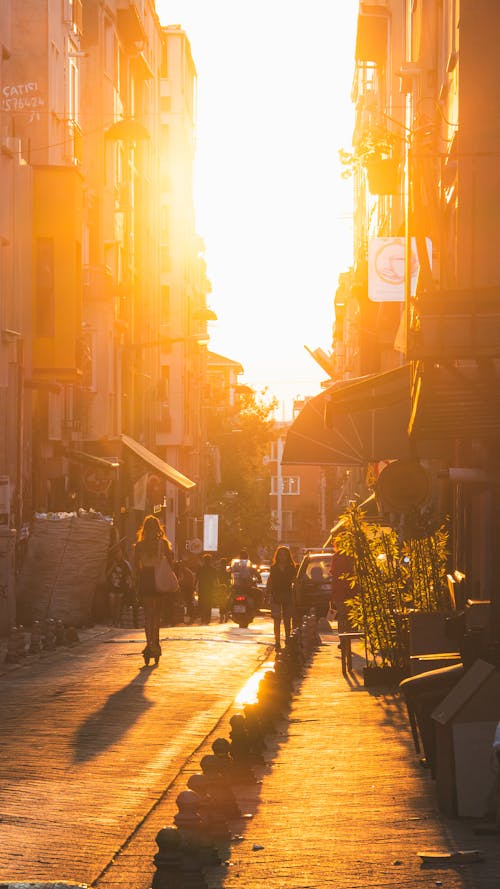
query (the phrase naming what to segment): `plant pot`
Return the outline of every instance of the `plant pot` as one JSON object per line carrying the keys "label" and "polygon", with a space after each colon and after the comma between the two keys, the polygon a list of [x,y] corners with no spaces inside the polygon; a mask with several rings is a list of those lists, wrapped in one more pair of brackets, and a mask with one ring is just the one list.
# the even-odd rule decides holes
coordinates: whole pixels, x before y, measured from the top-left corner
{"label": "plant pot", "polygon": [[394,158],[382,158],[367,161],[366,166],[368,181],[368,187],[371,194],[378,195],[399,193],[401,186],[399,174],[399,164]]}
{"label": "plant pot", "polygon": [[401,667],[389,666],[377,666],[371,665],[363,669],[364,687],[389,686],[397,686],[405,678],[409,675],[407,670]]}

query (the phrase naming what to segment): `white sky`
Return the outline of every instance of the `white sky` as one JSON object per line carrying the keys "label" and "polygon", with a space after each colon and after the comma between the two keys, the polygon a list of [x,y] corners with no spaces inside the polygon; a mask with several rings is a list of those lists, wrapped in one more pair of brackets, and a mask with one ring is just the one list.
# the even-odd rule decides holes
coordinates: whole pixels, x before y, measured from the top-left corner
{"label": "white sky", "polygon": [[340,179],[339,148],[350,148],[353,123],[350,95],[354,68],[354,44],[358,0],[252,0],[156,0],[161,24],[181,24],[188,36],[198,74],[197,144],[195,200],[198,232],[205,241],[209,277],[214,289],[208,300],[220,320],[211,325],[211,349],[240,362],[245,370],[243,381],[260,391],[266,386],[280,401],[277,419],[290,418],[293,397],[316,394],[325,375],[303,347],[330,349],[334,297],[339,273],[347,269],[352,262],[352,182]]}

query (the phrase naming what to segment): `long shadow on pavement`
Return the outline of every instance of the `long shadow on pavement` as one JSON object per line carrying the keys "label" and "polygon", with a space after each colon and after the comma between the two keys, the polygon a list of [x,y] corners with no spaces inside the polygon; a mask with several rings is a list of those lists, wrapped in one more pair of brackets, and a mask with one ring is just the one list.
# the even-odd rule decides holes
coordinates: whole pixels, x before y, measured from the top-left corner
{"label": "long shadow on pavement", "polygon": [[151,669],[143,667],[139,672],[127,685],[110,695],[103,706],[86,718],[75,734],[72,744],[74,751],[74,761],[78,763],[91,759],[98,755],[121,739],[140,716],[154,704],[145,697],[145,688]]}

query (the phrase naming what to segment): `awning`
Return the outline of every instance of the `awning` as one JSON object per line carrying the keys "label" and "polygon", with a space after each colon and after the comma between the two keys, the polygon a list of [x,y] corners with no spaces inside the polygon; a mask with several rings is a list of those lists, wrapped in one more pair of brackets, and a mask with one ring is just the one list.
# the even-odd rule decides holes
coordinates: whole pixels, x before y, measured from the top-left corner
{"label": "awning", "polygon": [[196,486],[196,482],[192,481],[137,441],[122,433],[121,440],[128,449],[157,472],[178,487],[188,490]]}
{"label": "awning", "polygon": [[292,423],[288,432],[281,463],[354,466],[387,459],[402,459],[410,456],[410,442],[408,434],[408,425],[410,413],[410,364],[392,370],[349,381],[334,384],[307,402],[298,416]]}
{"label": "awning", "polygon": [[75,449],[66,449],[65,455],[69,461],[89,463],[109,469],[118,469],[120,465],[119,461],[105,458],[86,452]]}

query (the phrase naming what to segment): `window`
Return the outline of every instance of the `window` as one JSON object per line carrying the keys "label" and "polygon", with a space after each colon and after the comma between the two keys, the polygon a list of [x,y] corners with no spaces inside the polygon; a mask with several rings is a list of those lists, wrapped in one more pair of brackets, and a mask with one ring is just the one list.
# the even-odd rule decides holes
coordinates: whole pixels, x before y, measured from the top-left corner
{"label": "window", "polygon": [[287,477],[285,476],[282,480],[282,493],[286,495],[296,495],[300,494],[300,478],[297,476],[291,476]]}
{"label": "window", "polygon": [[[284,476],[281,480],[281,495],[300,495],[300,477],[296,476]],[[271,494],[275,495],[279,493],[278,488],[278,480],[277,476],[273,476],[271,480]]]}

